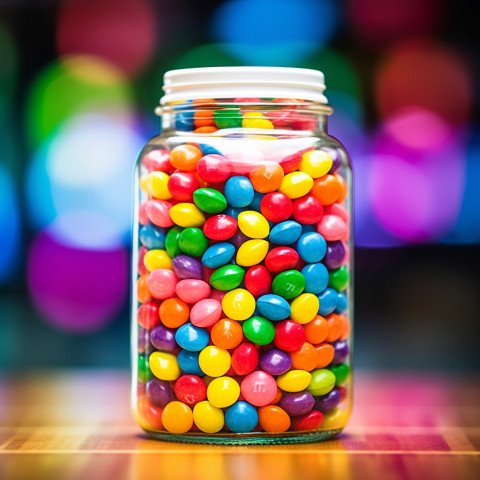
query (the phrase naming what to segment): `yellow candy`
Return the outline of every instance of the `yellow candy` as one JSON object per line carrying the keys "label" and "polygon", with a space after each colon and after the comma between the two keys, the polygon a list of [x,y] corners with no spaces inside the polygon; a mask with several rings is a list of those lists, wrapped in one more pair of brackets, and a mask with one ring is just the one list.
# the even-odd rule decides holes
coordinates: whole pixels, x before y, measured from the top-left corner
{"label": "yellow candy", "polygon": [[223,311],[228,318],[235,320],[245,320],[251,317],[255,309],[256,304],[254,296],[248,291],[244,289],[238,288],[226,293],[222,300],[222,307]]}
{"label": "yellow candy", "polygon": [[212,345],[204,348],[199,355],[199,365],[202,371],[207,375],[211,377],[221,377],[230,369],[231,363],[231,357],[228,351]]}
{"label": "yellow candy", "polygon": [[242,125],[243,128],[271,129],[274,129],[274,125],[270,120],[263,118],[265,116],[261,113],[257,112],[248,112],[243,114]]}
{"label": "yellow candy", "polygon": [[191,203],[179,203],[171,208],[169,212],[172,220],[175,224],[185,228],[190,227],[200,227],[204,224],[205,220],[205,216],[203,212],[197,208],[195,204]]}
{"label": "yellow candy", "polygon": [[207,389],[207,398],[212,405],[219,408],[225,408],[234,404],[238,399],[240,395],[240,387],[237,381],[230,377],[219,377],[212,380]]}
{"label": "yellow candy", "polygon": [[291,309],[291,313],[290,318],[295,321],[301,324],[306,324],[313,320],[318,313],[319,307],[319,302],[318,298],[314,294],[308,293],[303,293],[297,297],[292,301],[290,305]]}
{"label": "yellow candy", "polygon": [[311,379],[311,375],[309,372],[302,370],[290,370],[277,378],[277,383],[278,387],[287,392],[299,392],[305,390],[309,384]]}
{"label": "yellow candy", "polygon": [[270,227],[268,222],[264,216],[257,212],[253,211],[243,211],[238,216],[238,226],[242,232],[248,237],[256,239],[260,239],[265,238],[269,235],[270,231]]}
{"label": "yellow candy", "polygon": [[185,433],[189,431],[193,425],[193,414],[191,408],[183,402],[173,401],[166,405],[162,413],[162,424],[167,431],[171,433]]}
{"label": "yellow candy", "polygon": [[299,167],[299,170],[307,174],[314,179],[323,176],[329,172],[333,164],[333,160],[329,154],[321,150],[313,150],[305,152],[302,156],[302,160]]}
{"label": "yellow candy", "polygon": [[321,427],[327,429],[331,429],[344,428],[346,425],[350,415],[349,411],[338,408],[335,409],[325,414]]}
{"label": "yellow candy", "polygon": [[266,240],[256,239],[245,241],[240,247],[237,252],[236,261],[237,264],[244,267],[247,267],[259,264],[263,261],[268,252],[269,245]]}
{"label": "yellow candy", "polygon": [[142,177],[141,175],[139,182],[141,190],[143,190],[147,195],[151,195],[151,187],[149,175],[143,175]]}
{"label": "yellow candy", "polygon": [[156,171],[149,174],[150,189],[152,196],[157,199],[166,200],[173,198],[168,188],[169,175],[163,172]]}
{"label": "yellow candy", "polygon": [[165,250],[155,249],[147,251],[144,257],[144,264],[148,271],[152,271],[156,269],[168,269],[172,270],[172,261]]}
{"label": "yellow candy", "polygon": [[287,196],[291,199],[295,199],[304,196],[309,193],[313,185],[313,181],[312,177],[303,172],[298,171],[296,172],[291,172],[284,176],[282,183],[279,189],[279,191]]}
{"label": "yellow candy", "polygon": [[154,376],[161,380],[172,381],[176,380],[181,374],[181,371],[178,364],[176,356],[170,353],[160,351],[156,351],[151,354],[149,358],[149,366]]}
{"label": "yellow candy", "polygon": [[214,406],[208,401],[201,401],[194,406],[193,413],[193,419],[196,426],[202,431],[206,433],[215,433],[221,430],[224,425],[224,414],[222,410]]}

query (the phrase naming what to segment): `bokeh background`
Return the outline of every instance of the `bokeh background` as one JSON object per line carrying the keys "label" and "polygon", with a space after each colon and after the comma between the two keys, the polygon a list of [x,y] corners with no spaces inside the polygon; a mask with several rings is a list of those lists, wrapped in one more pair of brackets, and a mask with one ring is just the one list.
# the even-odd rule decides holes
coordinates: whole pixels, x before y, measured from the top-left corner
{"label": "bokeh background", "polygon": [[326,74],[327,96],[335,111],[328,128],[351,152],[355,174],[356,288],[356,365],[368,368],[421,369],[476,371],[480,365],[478,342],[480,329],[480,150],[478,9],[475,2],[449,2],[438,0],[202,0],[0,0],[0,366],[7,370],[59,367],[129,367],[128,294],[132,165],[146,140],[159,132],[160,124],[153,111],[161,95],[162,77],[166,70],[188,67],[241,65],[293,66],[320,69]]}

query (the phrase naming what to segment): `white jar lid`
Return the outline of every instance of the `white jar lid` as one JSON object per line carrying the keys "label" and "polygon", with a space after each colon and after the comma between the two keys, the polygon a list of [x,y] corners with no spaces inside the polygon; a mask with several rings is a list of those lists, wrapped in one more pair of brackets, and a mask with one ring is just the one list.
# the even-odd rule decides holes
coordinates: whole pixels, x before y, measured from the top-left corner
{"label": "white jar lid", "polygon": [[165,105],[172,102],[183,101],[190,99],[213,98],[217,99],[226,98],[289,98],[307,100],[324,104],[329,103],[323,93],[325,89],[324,76],[322,72],[311,69],[274,67],[212,67],[175,70],[167,72],[164,77],[164,89],[165,94],[161,99],[160,104]]}

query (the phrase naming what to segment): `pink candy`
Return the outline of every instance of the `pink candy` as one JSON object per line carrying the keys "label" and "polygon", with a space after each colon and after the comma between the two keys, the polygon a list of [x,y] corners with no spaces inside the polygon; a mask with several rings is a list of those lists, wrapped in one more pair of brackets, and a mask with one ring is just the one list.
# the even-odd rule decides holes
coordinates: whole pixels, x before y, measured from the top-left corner
{"label": "pink candy", "polygon": [[241,383],[241,392],[246,401],[255,406],[264,406],[270,404],[275,398],[277,391],[277,385],[273,376],[263,371],[254,371],[246,376]]}
{"label": "pink candy", "polygon": [[335,215],[327,214],[321,219],[317,226],[317,231],[328,241],[332,241],[341,240],[348,231],[348,226],[345,222],[341,217]]}
{"label": "pink candy", "polygon": [[162,300],[176,296],[175,295],[175,291],[177,284],[177,278],[175,274],[172,270],[166,269],[156,269],[149,274],[147,282],[148,288],[152,296],[157,299]]}
{"label": "pink candy", "polygon": [[186,279],[179,281],[176,285],[175,291],[178,297],[183,301],[187,303],[195,303],[200,301],[209,297],[211,291],[211,287],[205,282],[201,280],[193,279]]}
{"label": "pink candy", "polygon": [[207,327],[213,325],[220,320],[222,313],[222,309],[221,305],[218,300],[213,299],[210,298],[201,300],[193,306],[190,312],[190,319],[192,324],[199,327]]}
{"label": "pink candy", "polygon": [[149,220],[155,225],[161,227],[168,227],[173,226],[173,222],[170,217],[169,212],[173,204],[170,202],[163,200],[152,199],[147,202],[146,208]]}

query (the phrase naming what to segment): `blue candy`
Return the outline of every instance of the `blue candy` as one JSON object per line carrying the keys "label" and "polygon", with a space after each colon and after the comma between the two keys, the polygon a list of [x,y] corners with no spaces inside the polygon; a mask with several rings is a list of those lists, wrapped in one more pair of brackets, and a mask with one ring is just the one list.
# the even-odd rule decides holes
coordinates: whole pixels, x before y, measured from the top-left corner
{"label": "blue candy", "polygon": [[194,116],[193,112],[180,112],[175,114],[175,129],[182,131],[191,131],[195,129],[194,120]]}
{"label": "blue candy", "polygon": [[240,213],[249,209],[245,208],[235,208],[230,206],[226,206],[228,207],[222,212],[222,214],[231,216],[237,220]]}
{"label": "blue candy", "polygon": [[328,285],[329,277],[329,273],[326,267],[321,263],[313,263],[305,266],[301,271],[305,278],[306,282],[304,292],[313,294],[317,295],[324,291]]}
{"label": "blue candy", "polygon": [[256,307],[260,313],[260,315],[265,317],[270,320],[274,321],[283,320],[289,317],[291,313],[291,309],[289,303],[282,297],[278,295],[272,294],[268,294],[262,296],[257,299]]}
{"label": "blue candy", "polygon": [[198,144],[199,147],[203,154],[203,155],[207,155],[214,154],[222,155],[220,151],[209,145],[205,144]]}
{"label": "blue candy", "polygon": [[302,226],[302,233],[316,232],[316,224],[305,224],[303,225]]}
{"label": "blue candy", "polygon": [[203,376],[204,374],[199,365],[199,352],[193,352],[185,350],[180,350],[177,357],[178,364],[181,370],[186,374],[196,375],[199,376]]}
{"label": "blue candy", "polygon": [[254,194],[254,198],[252,202],[251,201],[250,209],[260,212],[260,203],[265,194],[255,191]]}
{"label": "blue candy", "polygon": [[318,296],[319,302],[319,309],[318,314],[324,316],[330,314],[334,312],[337,306],[338,293],[332,288],[327,288]]}
{"label": "blue candy", "polygon": [[288,220],[283,222],[276,224],[271,230],[269,238],[270,242],[277,245],[289,245],[297,241],[300,236],[302,232],[302,227],[299,223],[295,221]]}
{"label": "blue candy", "polygon": [[209,335],[208,331],[204,328],[197,327],[189,323],[187,323],[178,328],[175,335],[175,339],[178,345],[184,349],[193,352],[199,352],[208,345],[209,341]]}
{"label": "blue candy", "polygon": [[251,204],[254,198],[254,189],[249,179],[244,176],[233,176],[225,183],[224,190],[224,194],[228,202],[231,206],[239,208],[247,206]]}
{"label": "blue candy", "polygon": [[301,235],[297,243],[297,251],[300,256],[305,262],[310,263],[316,263],[322,260],[326,254],[327,248],[327,244],[325,240],[321,234],[314,232],[309,232]]}
{"label": "blue candy", "polygon": [[142,226],[139,231],[139,238],[141,243],[149,249],[165,249],[165,239],[166,237],[164,228],[158,227],[151,224],[147,224],[149,225]]}
{"label": "blue candy", "polygon": [[250,404],[244,401],[238,401],[228,408],[225,414],[225,422],[230,431],[237,433],[245,433],[250,432],[258,425],[258,414],[256,409]]}
{"label": "blue candy", "polygon": [[218,268],[226,264],[231,261],[235,253],[235,246],[227,242],[220,242],[209,247],[205,252],[202,257],[202,263],[206,266],[210,268]]}
{"label": "blue candy", "polygon": [[336,313],[341,313],[345,312],[348,308],[348,303],[346,295],[343,293],[338,293],[337,300],[337,306],[335,312]]}

